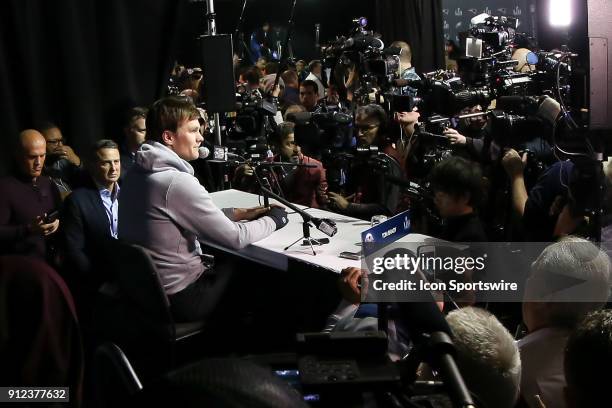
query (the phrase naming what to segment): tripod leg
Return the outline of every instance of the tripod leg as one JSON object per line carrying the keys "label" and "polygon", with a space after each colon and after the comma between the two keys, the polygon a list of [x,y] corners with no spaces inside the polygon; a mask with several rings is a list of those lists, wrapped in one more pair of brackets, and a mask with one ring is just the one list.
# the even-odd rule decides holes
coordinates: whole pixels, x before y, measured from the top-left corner
{"label": "tripod leg", "polygon": [[291,247],[296,244],[301,240],[305,238],[306,237],[300,237],[299,239],[295,241],[291,244],[284,248],[285,251]]}
{"label": "tripod leg", "polygon": [[312,244],[313,239],[311,238],[307,238],[309,244],[313,254],[313,256],[316,256],[316,253]]}

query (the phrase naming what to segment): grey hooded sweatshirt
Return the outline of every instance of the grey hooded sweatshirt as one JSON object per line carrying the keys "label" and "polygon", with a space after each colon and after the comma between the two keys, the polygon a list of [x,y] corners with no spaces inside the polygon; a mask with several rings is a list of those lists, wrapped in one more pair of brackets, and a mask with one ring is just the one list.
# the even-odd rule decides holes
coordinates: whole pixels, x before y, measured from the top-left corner
{"label": "grey hooded sweatshirt", "polygon": [[210,195],[194,176],[194,171],[191,165],[166,146],[157,142],[146,141],[136,153],[135,164],[122,183],[119,210],[119,238],[126,242],[140,245],[149,250],[167,294],[171,295],[181,291],[198,279],[205,269],[200,257],[201,251],[198,238],[209,240],[232,249],[240,249],[269,235],[276,230],[276,223],[269,217],[264,217],[248,222],[233,222],[228,217],[233,213],[233,209],[220,210],[213,202]]}

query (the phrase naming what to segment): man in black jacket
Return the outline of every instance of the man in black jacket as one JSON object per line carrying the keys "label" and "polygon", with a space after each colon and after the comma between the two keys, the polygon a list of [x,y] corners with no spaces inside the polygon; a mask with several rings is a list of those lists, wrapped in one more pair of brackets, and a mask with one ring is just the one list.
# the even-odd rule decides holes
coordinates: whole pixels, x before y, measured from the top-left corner
{"label": "man in black jacket", "polygon": [[483,242],[487,240],[481,220],[476,212],[482,196],[482,173],[478,164],[459,157],[451,157],[435,166],[430,176],[431,184],[434,194],[434,202],[445,224],[440,238],[453,242]]}
{"label": "man in black jacket", "polygon": [[119,148],[116,143],[110,140],[100,140],[94,144],[87,161],[87,167],[91,178],[87,186],[75,190],[66,198],[62,221],[65,238],[67,270],[69,274],[68,278],[70,282],[87,291],[94,290],[109,277],[100,276],[100,272],[95,270],[95,266],[100,264],[99,260],[109,255],[106,251],[109,241],[117,238],[119,184],[117,183],[121,172]]}

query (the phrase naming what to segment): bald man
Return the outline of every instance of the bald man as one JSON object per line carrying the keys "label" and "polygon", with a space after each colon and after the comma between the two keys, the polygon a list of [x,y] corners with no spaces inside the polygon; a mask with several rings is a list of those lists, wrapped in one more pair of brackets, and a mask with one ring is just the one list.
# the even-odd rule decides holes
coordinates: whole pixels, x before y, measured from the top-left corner
{"label": "bald man", "polygon": [[44,165],[46,154],[46,141],[42,134],[36,130],[28,129],[20,133],[18,142],[15,151],[15,159],[16,169],[13,175],[0,179],[0,254],[18,254],[51,260],[55,234],[59,227],[59,220],[56,212],[59,208],[61,201],[59,192],[53,182],[47,177],[41,175]]}

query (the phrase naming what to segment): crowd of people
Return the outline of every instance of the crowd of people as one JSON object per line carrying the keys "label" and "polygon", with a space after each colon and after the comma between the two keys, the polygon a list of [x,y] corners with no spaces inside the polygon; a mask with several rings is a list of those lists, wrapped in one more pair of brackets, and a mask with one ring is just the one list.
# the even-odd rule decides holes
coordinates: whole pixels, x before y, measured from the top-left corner
{"label": "crowd of people", "polygon": [[[551,243],[532,265],[526,291],[544,300],[523,302],[521,313],[526,335],[519,339],[511,334],[502,318],[467,299],[456,311],[440,302],[455,337],[458,365],[471,391],[487,407],[567,407],[604,406],[611,401],[605,387],[612,379],[606,365],[612,361],[612,312],[606,308],[611,281],[609,254],[579,235],[585,220],[576,203],[573,162],[553,160],[546,163],[546,170],[532,179],[526,176],[526,158],[513,148],[498,150],[486,118],[465,119],[454,128],[443,129],[452,153],[427,165],[427,141],[418,133],[419,110],[389,113],[374,101],[365,104],[354,96],[360,92],[359,72],[350,68],[339,74],[318,60],[282,64],[260,57],[254,65],[235,63],[237,92],[275,102],[283,118],[260,140],[270,152],[268,161],[311,165],[274,168],[268,178],[272,189],[292,202],[367,220],[376,215],[393,215],[411,208],[415,230],[452,242],[487,242],[502,237]],[[199,239],[204,239],[237,251],[268,236],[288,224],[287,211],[279,206],[218,209],[190,163],[199,159],[199,150],[209,131],[207,115],[201,108],[203,70],[196,67],[186,68],[177,64],[172,73],[179,95],[165,97],[146,107],[134,107],[125,113],[123,135],[97,141],[88,151],[75,153],[58,125],[48,121],[15,136],[13,174],[0,180],[0,266],[0,308],[14,313],[10,270],[26,260],[56,269],[65,280],[76,303],[76,313],[85,327],[90,322],[95,294],[114,276],[104,268],[114,240],[140,245],[149,252],[169,301],[171,313],[177,322],[208,320],[232,278],[232,265],[206,263]],[[365,330],[376,326],[376,316],[358,317],[362,271],[348,268],[340,273],[339,286],[343,299],[327,330]],[[550,291],[558,271],[601,289],[590,302],[572,303]],[[334,127],[332,137],[299,121],[300,113],[348,113],[354,120]],[[257,193],[259,188],[255,166],[248,163],[232,168],[232,187]],[[0,369],[0,385],[34,384],[36,374],[18,369],[18,360]],[[397,183],[387,182],[388,175],[400,180],[414,180],[430,186],[431,200],[417,200]],[[419,79],[412,64],[409,44],[399,41],[394,44],[401,49],[399,80]],[[4,331],[16,316],[0,319],[0,333],[19,336],[19,332]],[[410,344],[398,333],[394,351]],[[399,91],[409,94],[416,90],[398,81]],[[422,379],[431,378],[432,371],[423,366],[419,374]],[[475,104],[462,112],[478,112],[486,108]],[[499,223],[500,211],[513,228]],[[0,341],[0,360],[9,349]],[[504,201],[498,201],[501,190],[508,190]],[[429,214],[434,212],[442,222],[434,222]],[[68,364],[52,369],[68,371]],[[348,166],[337,165],[346,156]],[[507,229],[500,236],[499,225]]]}

